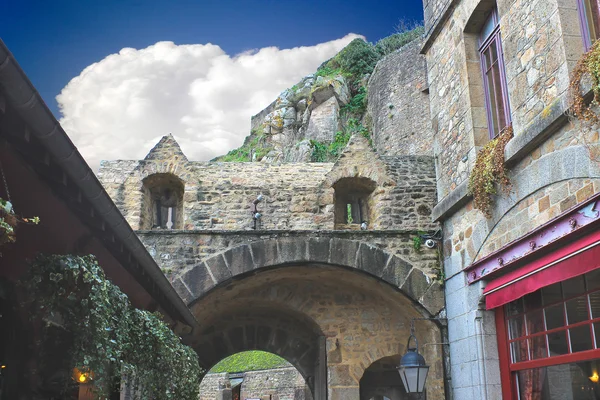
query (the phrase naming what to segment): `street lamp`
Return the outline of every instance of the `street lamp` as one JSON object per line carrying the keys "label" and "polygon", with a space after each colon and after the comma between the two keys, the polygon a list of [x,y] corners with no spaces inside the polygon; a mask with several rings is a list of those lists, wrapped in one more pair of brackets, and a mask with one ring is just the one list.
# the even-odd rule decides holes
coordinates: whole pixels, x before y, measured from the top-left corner
{"label": "street lamp", "polygon": [[[414,334],[414,319],[411,322],[411,333],[408,340],[407,347],[407,352],[403,355],[397,368],[407,393],[421,393],[423,392],[429,368],[426,364],[423,356],[418,353],[418,344],[417,339]],[[410,347],[411,338],[414,340],[414,347]]]}

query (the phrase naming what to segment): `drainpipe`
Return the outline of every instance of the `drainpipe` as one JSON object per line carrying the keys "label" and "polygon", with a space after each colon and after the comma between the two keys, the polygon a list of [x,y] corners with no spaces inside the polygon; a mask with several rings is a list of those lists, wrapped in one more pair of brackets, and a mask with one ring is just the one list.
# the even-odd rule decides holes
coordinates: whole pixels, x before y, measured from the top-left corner
{"label": "drainpipe", "polygon": [[487,400],[488,398],[486,376],[485,354],[483,336],[483,314],[481,310],[477,310],[476,315],[474,320],[477,343],[477,346],[479,373],[480,400]]}

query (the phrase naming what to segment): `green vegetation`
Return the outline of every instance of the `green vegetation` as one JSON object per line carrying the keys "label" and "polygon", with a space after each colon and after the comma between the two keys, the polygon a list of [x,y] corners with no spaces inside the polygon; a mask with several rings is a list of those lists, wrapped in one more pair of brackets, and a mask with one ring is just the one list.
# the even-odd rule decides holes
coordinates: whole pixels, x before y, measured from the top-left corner
{"label": "green vegetation", "polygon": [[219,373],[228,372],[232,373],[280,368],[290,366],[290,364],[284,359],[274,354],[262,351],[247,351],[245,352],[237,353],[222,360],[210,369],[208,373]]}
{"label": "green vegetation", "polygon": [[365,113],[367,104],[367,90],[365,86],[361,86],[358,90],[356,95],[353,96],[349,102],[349,103],[341,107],[340,111],[341,115],[360,116]]}
{"label": "green vegetation", "polygon": [[230,151],[226,155],[215,158],[211,161],[230,162],[249,162],[254,160],[259,161],[272,150],[271,146],[266,145],[266,136],[261,128],[251,132],[251,135],[241,147]]}
{"label": "green vegetation", "polygon": [[385,56],[401,48],[407,44],[420,37],[425,33],[424,27],[418,25],[404,30],[400,32],[387,37],[380,40],[374,45],[375,51],[382,56]]}
{"label": "green vegetation", "polygon": [[337,160],[348,143],[353,134],[359,134],[368,139],[370,145],[372,146],[372,141],[369,130],[359,121],[354,118],[349,118],[346,122],[342,131],[336,132],[334,141],[329,144],[313,140],[310,141],[310,145],[312,149],[311,160],[313,162],[328,162]]}
{"label": "green vegetation", "polygon": [[[197,400],[201,372],[196,353],[190,348],[182,344],[180,338],[173,333],[159,315],[134,308],[125,294],[115,285],[109,281],[93,256],[54,255],[50,256],[38,256],[32,264],[25,279],[21,281],[22,289],[29,293],[35,293],[35,298],[26,304],[30,316],[45,324],[42,337],[43,348],[53,348],[57,344],[50,338],[49,329],[58,325],[63,332],[69,344],[67,362],[63,367],[69,371],[76,369],[94,381],[94,398],[108,398],[118,387],[123,376],[129,377],[138,390],[141,397],[159,400]],[[74,383],[69,377],[65,377],[65,389]]]}

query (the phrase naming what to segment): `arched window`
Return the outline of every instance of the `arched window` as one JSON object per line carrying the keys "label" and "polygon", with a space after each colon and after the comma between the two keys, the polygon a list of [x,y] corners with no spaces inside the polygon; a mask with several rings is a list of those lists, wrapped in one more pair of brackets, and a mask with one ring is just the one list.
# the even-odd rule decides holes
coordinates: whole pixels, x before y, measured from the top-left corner
{"label": "arched window", "polygon": [[182,181],[174,175],[162,173],[164,174],[155,174],[148,177],[143,181],[144,189],[144,202],[141,215],[142,223],[141,229],[183,229],[183,200],[184,186]]}
{"label": "arched window", "polygon": [[358,227],[364,222],[368,227],[370,219],[370,207],[371,195],[376,187],[376,183],[368,178],[342,178],[333,185],[335,192],[335,229],[345,229],[343,228],[353,229],[354,226]]}

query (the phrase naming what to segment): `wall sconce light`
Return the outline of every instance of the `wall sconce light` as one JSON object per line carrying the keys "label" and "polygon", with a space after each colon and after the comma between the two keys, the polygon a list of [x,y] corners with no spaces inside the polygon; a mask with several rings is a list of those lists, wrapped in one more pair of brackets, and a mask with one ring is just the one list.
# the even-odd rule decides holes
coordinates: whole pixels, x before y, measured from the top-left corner
{"label": "wall sconce light", "polygon": [[599,379],[600,381],[600,376],[599,376],[597,371],[593,371],[595,372],[589,378],[590,381],[594,383],[598,383]]}
{"label": "wall sconce light", "polygon": [[92,379],[93,374],[90,372],[83,372],[78,369],[79,368],[74,368],[72,378],[77,382],[81,384],[89,383]]}

